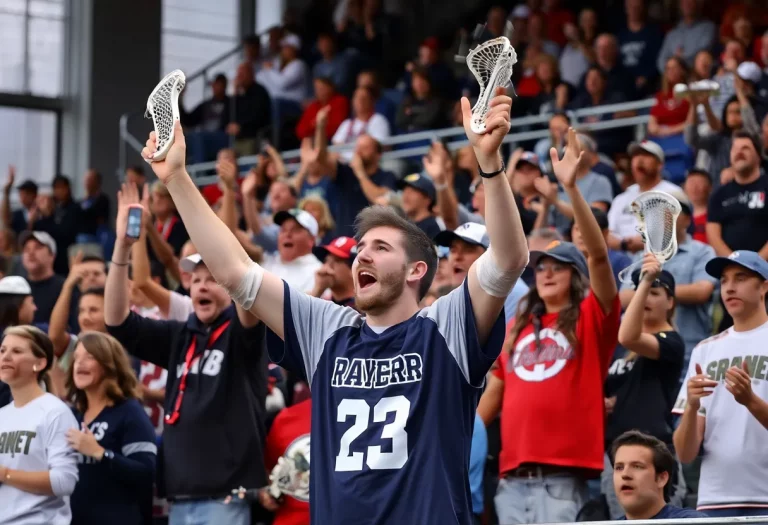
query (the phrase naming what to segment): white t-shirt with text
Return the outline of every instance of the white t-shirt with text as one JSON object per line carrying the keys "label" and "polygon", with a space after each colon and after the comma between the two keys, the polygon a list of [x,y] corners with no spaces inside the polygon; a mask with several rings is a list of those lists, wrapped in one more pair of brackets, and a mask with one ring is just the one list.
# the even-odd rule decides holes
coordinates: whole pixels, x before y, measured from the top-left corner
{"label": "white t-shirt with text", "polygon": [[[626,191],[616,196],[611,205],[608,215],[609,229],[611,233],[622,239],[638,235],[637,229],[637,220],[631,209],[632,202],[642,193],[638,184],[634,184],[628,187]],[[679,186],[665,180],[661,180],[658,184],[649,191],[676,192],[683,192]]]}

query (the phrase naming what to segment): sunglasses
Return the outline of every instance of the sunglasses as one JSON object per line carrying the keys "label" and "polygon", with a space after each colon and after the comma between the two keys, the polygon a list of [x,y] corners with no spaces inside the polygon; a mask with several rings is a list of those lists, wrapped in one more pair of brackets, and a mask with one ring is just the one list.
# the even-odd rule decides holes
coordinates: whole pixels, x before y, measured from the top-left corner
{"label": "sunglasses", "polygon": [[541,273],[551,271],[554,273],[559,273],[566,270],[569,266],[567,264],[556,262],[552,263],[540,263],[535,266],[535,273]]}

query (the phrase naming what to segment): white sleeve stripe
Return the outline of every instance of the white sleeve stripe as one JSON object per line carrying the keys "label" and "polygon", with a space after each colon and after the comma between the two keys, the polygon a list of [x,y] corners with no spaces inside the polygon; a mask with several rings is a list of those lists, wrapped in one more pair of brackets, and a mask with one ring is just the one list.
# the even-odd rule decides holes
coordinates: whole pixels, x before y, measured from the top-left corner
{"label": "white sleeve stripe", "polygon": [[132,454],[143,452],[147,452],[153,454],[157,454],[157,447],[155,443],[151,442],[136,442],[123,446],[122,451],[121,450],[123,456],[128,456]]}

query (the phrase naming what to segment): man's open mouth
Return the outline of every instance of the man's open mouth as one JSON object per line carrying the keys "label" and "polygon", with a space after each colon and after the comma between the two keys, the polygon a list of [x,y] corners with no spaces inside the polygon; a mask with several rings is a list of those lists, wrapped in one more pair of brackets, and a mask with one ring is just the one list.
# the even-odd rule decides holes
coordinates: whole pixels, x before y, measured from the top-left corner
{"label": "man's open mouth", "polygon": [[200,306],[207,306],[213,303],[211,299],[200,299],[197,301]]}
{"label": "man's open mouth", "polygon": [[374,285],[377,281],[375,276],[369,272],[365,271],[360,271],[358,274],[358,282],[361,289],[365,289],[369,287]]}

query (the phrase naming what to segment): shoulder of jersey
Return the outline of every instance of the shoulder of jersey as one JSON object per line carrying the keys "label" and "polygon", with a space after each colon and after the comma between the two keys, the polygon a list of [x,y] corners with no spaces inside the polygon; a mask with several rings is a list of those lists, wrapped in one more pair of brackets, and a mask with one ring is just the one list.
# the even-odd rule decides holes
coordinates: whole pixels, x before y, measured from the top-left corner
{"label": "shoulder of jersey", "polygon": [[730,332],[729,328],[720,333],[712,336],[708,338],[701,341],[695,348],[698,348],[702,346],[711,344],[717,341],[720,341],[726,338]]}

